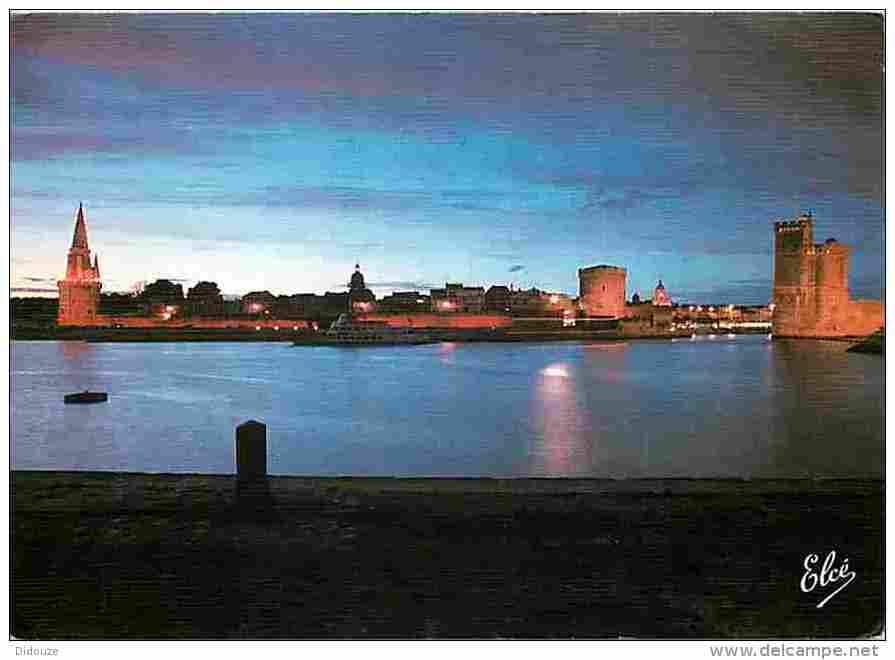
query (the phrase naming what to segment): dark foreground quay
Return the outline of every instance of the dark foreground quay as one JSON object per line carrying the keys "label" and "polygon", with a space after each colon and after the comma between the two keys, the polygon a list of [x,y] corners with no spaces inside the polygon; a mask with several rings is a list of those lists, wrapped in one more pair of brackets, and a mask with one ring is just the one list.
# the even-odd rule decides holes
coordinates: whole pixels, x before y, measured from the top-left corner
{"label": "dark foreground quay", "polygon": [[[161,475],[13,471],[11,475],[11,633],[25,639],[382,638],[793,638],[852,638],[879,633],[882,627],[883,541],[883,485],[881,481],[546,480],[322,478],[271,477],[261,485],[238,491],[233,476]],[[806,554],[818,554],[821,561],[835,550],[837,567],[846,557],[857,578],[820,609],[815,606],[842,583],[817,586],[807,594],[800,588]]]}

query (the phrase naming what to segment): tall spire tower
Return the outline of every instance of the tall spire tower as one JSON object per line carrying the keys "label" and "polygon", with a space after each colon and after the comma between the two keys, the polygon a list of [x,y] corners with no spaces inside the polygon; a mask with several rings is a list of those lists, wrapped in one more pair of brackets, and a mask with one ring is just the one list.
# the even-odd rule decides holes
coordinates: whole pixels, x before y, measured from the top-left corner
{"label": "tall spire tower", "polygon": [[91,263],[83,205],[79,205],[72,243],[68,254],[65,280],[58,281],[59,297],[59,305],[57,321],[59,325],[91,325],[96,322],[101,284],[97,258]]}

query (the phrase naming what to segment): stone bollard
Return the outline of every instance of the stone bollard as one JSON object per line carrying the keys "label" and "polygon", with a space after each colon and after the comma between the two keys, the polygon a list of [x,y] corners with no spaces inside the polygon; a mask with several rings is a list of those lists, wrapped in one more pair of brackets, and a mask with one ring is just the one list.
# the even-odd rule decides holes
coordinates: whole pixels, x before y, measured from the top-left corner
{"label": "stone bollard", "polygon": [[236,427],[236,447],[237,479],[241,482],[247,482],[266,479],[267,473],[267,458],[266,425],[254,420],[250,420]]}

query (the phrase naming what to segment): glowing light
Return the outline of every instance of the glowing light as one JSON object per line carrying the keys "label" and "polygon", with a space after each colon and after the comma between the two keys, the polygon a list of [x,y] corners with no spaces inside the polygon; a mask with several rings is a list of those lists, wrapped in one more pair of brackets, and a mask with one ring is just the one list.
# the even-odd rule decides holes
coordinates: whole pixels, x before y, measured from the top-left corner
{"label": "glowing light", "polygon": [[260,331],[261,330],[261,326],[260,325],[256,325],[255,327],[256,331]]}
{"label": "glowing light", "polygon": [[689,311],[691,311],[691,312],[695,310],[694,306],[690,305],[692,306],[689,306]]}
{"label": "glowing light", "polygon": [[299,330],[298,329],[298,326],[296,325],[294,325],[292,329],[295,331]]}
{"label": "glowing light", "polygon": [[170,314],[171,312],[172,314],[175,310],[175,307],[170,305],[165,307],[165,311]]}
{"label": "glowing light", "polygon": [[696,311],[702,311],[702,306],[697,306]]}
{"label": "glowing light", "polygon": [[278,325],[275,325],[273,329],[276,331],[280,331],[278,330],[280,329]]}
{"label": "glowing light", "polygon": [[556,364],[547,367],[541,371],[542,375],[550,377],[569,378],[569,373],[565,365],[561,364]]}
{"label": "glowing light", "polygon": [[712,305],[710,308],[709,306],[709,311],[712,312],[716,311],[715,310],[715,309]]}
{"label": "glowing light", "polygon": [[557,304],[559,301],[559,296],[554,294],[550,296],[550,302],[553,304]]}
{"label": "glowing light", "polygon": [[772,303],[771,305],[770,303],[768,307],[771,312],[775,311],[776,305]]}
{"label": "glowing light", "polygon": [[171,314],[166,312],[161,314],[161,318],[164,320],[168,320],[171,318]]}

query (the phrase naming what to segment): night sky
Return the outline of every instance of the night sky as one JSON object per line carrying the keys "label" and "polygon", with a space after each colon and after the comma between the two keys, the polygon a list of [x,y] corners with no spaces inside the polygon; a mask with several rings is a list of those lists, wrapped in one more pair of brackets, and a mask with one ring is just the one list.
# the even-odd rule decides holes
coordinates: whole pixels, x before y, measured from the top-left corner
{"label": "night sky", "polygon": [[357,260],[377,295],[457,281],[471,285],[512,284],[577,294],[577,267],[606,263],[628,268],[628,293],[649,297],[659,277],[676,301],[766,303],[771,299],[773,221],[809,209],[816,217],[816,241],[834,237],[852,247],[851,295],[877,298],[883,294],[884,190],[881,16],[839,13],[824,15],[476,15],[178,14],[15,15],[11,22],[11,295],[55,293],[55,280],[62,276],[79,201],[85,204],[91,248],[99,252],[105,291],[127,291],[137,282],[169,277],[190,286],[200,279],[214,280],[228,295],[266,289],[276,293],[342,291]]}

